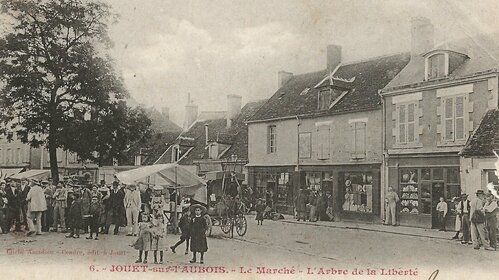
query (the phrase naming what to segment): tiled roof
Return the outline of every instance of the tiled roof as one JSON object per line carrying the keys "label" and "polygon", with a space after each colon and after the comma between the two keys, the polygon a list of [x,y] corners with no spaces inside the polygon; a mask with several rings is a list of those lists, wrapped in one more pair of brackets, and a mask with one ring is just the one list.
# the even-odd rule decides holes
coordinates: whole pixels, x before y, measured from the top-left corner
{"label": "tiled roof", "polygon": [[[325,111],[318,111],[317,104],[317,99],[319,88],[315,88],[319,83],[323,84],[323,80],[328,74],[326,70],[298,75],[294,75],[290,80],[279,89],[273,95],[255,114],[249,121],[260,121],[277,118],[300,116],[318,116],[364,110],[369,110],[379,108],[381,101],[378,91],[387,85],[390,80],[394,77],[406,66],[410,58],[410,53],[399,54],[375,58],[358,62],[350,63],[342,65],[333,74],[337,84],[341,84],[345,88],[353,88],[331,108]],[[351,83],[340,80],[349,80],[355,78]]]}
{"label": "tiled roof", "polygon": [[460,153],[461,156],[468,157],[483,157],[494,156],[493,150],[499,150],[499,110],[494,109],[488,111],[480,123],[477,129],[469,139],[466,145]]}
{"label": "tiled roof", "polygon": [[[473,36],[444,43],[436,46],[433,50],[446,50],[462,54],[470,58],[459,62],[454,69],[450,69],[449,78],[457,78],[472,75],[479,72],[483,72],[489,70],[499,67],[499,42],[497,34],[490,35],[478,34],[474,34]],[[413,58],[407,66],[386,86],[385,90],[396,89],[408,85],[420,83],[424,81],[425,69],[425,62],[423,56],[421,55]]]}
{"label": "tiled roof", "polygon": [[[191,150],[188,153],[179,163],[185,165],[193,164],[194,161],[208,159],[208,151],[206,147],[205,125],[208,125],[208,142],[217,142],[231,145],[229,149],[222,158],[230,158],[231,155],[237,155],[238,159],[247,159],[247,127],[245,123],[260,107],[266,100],[259,101],[247,103],[241,110],[241,111],[232,122],[231,127],[227,130],[227,120],[223,118],[208,120],[197,120],[187,131],[183,133],[177,138],[176,142]],[[171,160],[171,148],[158,155],[158,163],[169,163]]]}
{"label": "tiled roof", "polygon": [[[179,134],[180,133],[174,132],[169,132],[165,133],[158,133],[152,136],[141,148],[143,148],[143,153],[145,150],[145,156],[142,161],[142,165],[150,165],[154,163],[158,159],[168,146],[175,141]],[[137,152],[136,154],[138,154],[138,150]]]}

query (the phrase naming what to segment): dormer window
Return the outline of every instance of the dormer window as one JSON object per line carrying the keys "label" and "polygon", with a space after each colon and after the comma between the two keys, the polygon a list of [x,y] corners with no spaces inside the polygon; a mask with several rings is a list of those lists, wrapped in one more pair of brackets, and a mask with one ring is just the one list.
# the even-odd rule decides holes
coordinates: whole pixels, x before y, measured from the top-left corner
{"label": "dormer window", "polygon": [[449,53],[441,51],[431,54],[425,58],[425,80],[441,78],[448,76],[449,72]]}
{"label": "dormer window", "polygon": [[319,110],[325,110],[329,109],[329,105],[331,104],[332,100],[332,90],[330,89],[324,89],[319,92],[318,109]]}

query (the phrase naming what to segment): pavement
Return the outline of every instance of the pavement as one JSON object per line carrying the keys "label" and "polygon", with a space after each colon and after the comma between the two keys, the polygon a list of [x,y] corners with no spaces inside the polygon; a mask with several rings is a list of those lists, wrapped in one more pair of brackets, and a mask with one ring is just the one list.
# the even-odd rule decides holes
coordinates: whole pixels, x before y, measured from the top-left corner
{"label": "pavement", "polygon": [[[231,238],[217,227],[213,228],[213,236],[208,238],[208,251],[205,257],[205,264],[190,264],[191,254],[183,255],[185,244],[180,245],[174,255],[171,251],[165,252],[165,264],[152,264],[153,258],[149,253],[149,264],[140,264],[148,273],[137,274],[131,273],[136,267],[137,251],[129,246],[135,239],[124,235],[124,230],[118,235],[101,235],[99,240],[86,240],[83,235],[78,239],[69,239],[59,232],[30,237],[13,233],[0,235],[0,267],[2,279],[19,279],[18,275],[30,275],[29,280],[50,279],[84,278],[89,279],[135,279],[139,276],[144,279],[221,279],[221,274],[230,279],[329,279],[364,279],[354,271],[375,271],[378,275],[371,275],[368,279],[427,279],[435,271],[439,271],[438,279],[493,279],[489,276],[499,273],[497,263],[499,252],[472,249],[472,245],[464,245],[449,239],[453,234],[424,229],[341,222],[298,222],[289,217],[277,221],[265,220],[263,225],[257,225],[254,216],[247,215],[248,230],[245,235]],[[178,241],[179,235],[167,235],[168,246]],[[393,268],[396,273],[418,273],[411,275],[390,274]]]}
{"label": "pavement", "polygon": [[347,221],[334,221],[336,222],[324,221],[311,222],[305,221],[297,221],[292,215],[284,215],[284,219],[278,221],[285,223],[303,224],[305,225],[323,227],[347,229],[353,229],[365,231],[377,232],[416,237],[422,237],[447,240],[450,239],[455,235],[455,231],[449,231],[445,232],[434,229],[427,229],[414,227],[385,225],[381,224],[366,223],[362,223]]}

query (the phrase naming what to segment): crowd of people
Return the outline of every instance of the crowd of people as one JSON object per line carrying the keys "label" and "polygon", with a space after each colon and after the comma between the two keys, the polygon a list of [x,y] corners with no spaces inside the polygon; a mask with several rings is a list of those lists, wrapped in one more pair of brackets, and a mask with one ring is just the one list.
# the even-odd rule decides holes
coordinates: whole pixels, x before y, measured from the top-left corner
{"label": "crowd of people", "polygon": [[[0,181],[0,228],[3,235],[12,232],[21,232],[28,236],[35,235],[41,235],[45,232],[54,232],[67,233],[66,238],[80,238],[80,233],[88,234],[85,239],[98,240],[100,234],[109,234],[111,228],[114,235],[119,234],[120,228],[125,227],[127,236],[135,236],[137,241],[131,246],[139,251],[139,258],[136,262],[147,262],[149,251],[154,253],[154,263],[163,263],[164,253],[168,247],[166,242],[167,224],[165,212],[176,192],[165,191],[161,186],[139,188],[135,185],[124,185],[115,180],[109,188],[103,181],[100,185],[92,184],[80,184],[70,181],[62,181],[54,185],[48,180],[25,180],[18,181]],[[181,243],[186,242],[186,255],[190,247],[192,254],[191,264],[197,261],[197,253],[200,253],[200,263],[204,263],[204,254],[207,250],[206,232],[208,225],[205,216],[207,211],[203,205],[193,205],[189,207],[184,207],[179,226],[182,233],[179,242],[170,247],[173,253]]]}
{"label": "crowd of people", "polygon": [[297,196],[295,198],[295,209],[297,213],[297,220],[307,220],[312,222],[323,221],[334,221],[333,206],[333,198],[331,192],[329,191],[324,192],[312,190],[300,189]]}

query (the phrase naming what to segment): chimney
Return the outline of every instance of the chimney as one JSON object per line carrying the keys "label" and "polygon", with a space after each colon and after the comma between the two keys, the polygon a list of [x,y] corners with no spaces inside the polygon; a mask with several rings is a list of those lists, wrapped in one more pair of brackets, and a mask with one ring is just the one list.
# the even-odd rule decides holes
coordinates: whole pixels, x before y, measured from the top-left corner
{"label": "chimney", "polygon": [[422,17],[415,17],[411,19],[411,58],[421,55],[433,49],[434,45],[434,27],[429,19]]}
{"label": "chimney", "polygon": [[227,123],[227,128],[230,128],[232,124],[232,120],[238,116],[240,114],[241,110],[242,97],[238,95],[230,94],[228,95],[227,96],[227,117],[226,115]]}
{"label": "chimney", "polygon": [[328,74],[332,72],[341,62],[341,46],[331,44],[327,46],[327,55],[326,60],[327,58],[326,65],[328,73]]}
{"label": "chimney", "polygon": [[162,107],[162,115],[164,119],[169,119],[169,111],[170,113],[169,107]]}
{"label": "chimney", "polygon": [[209,141],[209,128],[208,124],[205,124],[205,145],[208,145]]}
{"label": "chimney", "polygon": [[293,77],[293,73],[284,71],[279,71],[278,74],[278,88],[280,88]]}
{"label": "chimney", "polygon": [[186,131],[196,120],[198,116],[198,105],[194,104],[194,103],[190,98],[190,93],[188,96],[188,102],[185,107],[185,111],[184,128]]}

